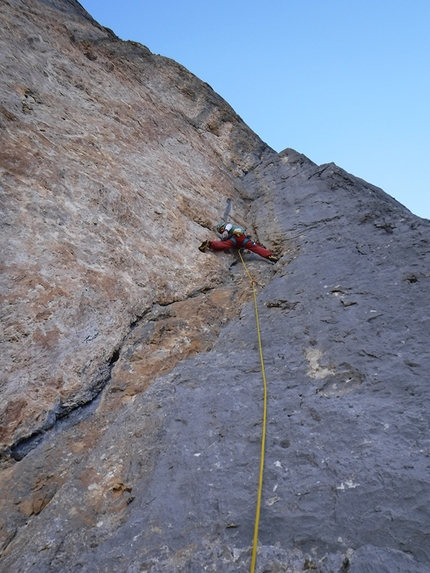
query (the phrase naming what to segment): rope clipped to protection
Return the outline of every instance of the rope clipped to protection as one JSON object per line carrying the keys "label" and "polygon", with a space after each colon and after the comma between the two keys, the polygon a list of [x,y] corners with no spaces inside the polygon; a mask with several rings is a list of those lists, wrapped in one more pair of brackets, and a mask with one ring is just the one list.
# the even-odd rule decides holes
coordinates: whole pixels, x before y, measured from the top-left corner
{"label": "rope clipped to protection", "polygon": [[239,254],[245,270],[250,280],[253,292],[256,324],[258,339],[259,351],[263,384],[263,396],[264,396],[262,429],[261,446],[260,460],[259,479],[255,521],[252,554],[250,569],[250,573],[254,573],[255,571],[257,551],[259,526],[262,495],[264,467],[266,433],[267,417],[267,386],[264,363],[261,336],[256,293],[255,284],[259,284],[251,276],[245,263],[240,250],[239,249]]}

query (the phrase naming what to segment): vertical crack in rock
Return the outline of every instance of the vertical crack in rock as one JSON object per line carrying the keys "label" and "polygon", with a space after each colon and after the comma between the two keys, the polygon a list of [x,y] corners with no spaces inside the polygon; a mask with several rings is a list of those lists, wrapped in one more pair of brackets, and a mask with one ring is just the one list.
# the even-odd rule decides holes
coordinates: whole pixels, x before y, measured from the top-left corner
{"label": "vertical crack in rock", "polygon": [[120,349],[115,349],[108,363],[100,369],[101,375],[97,381],[97,383],[93,385],[86,401],[78,401],[73,405],[59,405],[55,410],[50,412],[46,424],[33,434],[20,440],[9,449],[1,453],[4,459],[8,454],[14,461],[20,461],[32,450],[40,444],[46,437],[48,433],[56,428],[64,428],[68,426],[77,424],[93,414],[99,400],[104,389],[109,382],[114,367],[120,356]]}
{"label": "vertical crack in rock", "polygon": [[[110,394],[126,392],[127,397],[143,392],[155,378],[173,368],[177,362],[197,352],[207,351],[215,340],[220,329],[235,315],[240,311],[240,304],[238,300],[238,288],[244,284],[240,283],[217,288],[205,287],[193,292],[184,300],[160,305],[155,304],[132,322],[129,330],[119,347],[115,349],[106,365],[100,367],[100,375],[87,394],[85,401],[69,400],[70,405],[60,405],[50,413],[44,426],[31,435],[20,440],[11,446],[9,451],[3,452],[3,457],[10,455],[13,460],[20,461],[44,440],[49,431],[63,429],[78,424],[94,413],[101,400],[103,391],[107,388]],[[113,382],[112,373],[118,362],[119,366]]]}

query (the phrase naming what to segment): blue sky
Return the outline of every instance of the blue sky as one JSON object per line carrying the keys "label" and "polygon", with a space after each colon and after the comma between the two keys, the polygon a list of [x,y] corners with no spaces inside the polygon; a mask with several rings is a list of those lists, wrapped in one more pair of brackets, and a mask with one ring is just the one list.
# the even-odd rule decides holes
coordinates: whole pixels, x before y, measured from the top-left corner
{"label": "blue sky", "polygon": [[253,0],[80,0],[82,4],[99,23],[111,29],[122,39],[140,42],[153,52],[176,60],[218,92],[262,139],[277,151],[292,147],[319,164],[332,161],[349,172],[383,189],[419,216],[430,219],[430,0],[268,0],[264,2]]}

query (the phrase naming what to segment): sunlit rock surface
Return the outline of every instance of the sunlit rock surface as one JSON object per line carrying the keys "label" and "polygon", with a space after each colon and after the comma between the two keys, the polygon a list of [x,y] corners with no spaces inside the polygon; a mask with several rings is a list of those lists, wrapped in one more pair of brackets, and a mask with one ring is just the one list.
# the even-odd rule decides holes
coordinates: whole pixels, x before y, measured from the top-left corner
{"label": "sunlit rock surface", "polygon": [[244,257],[256,284],[269,392],[267,448],[257,570],[330,573],[430,573],[430,438],[429,427],[430,311],[430,222],[417,217],[381,190],[331,164],[319,166],[290,148],[278,154],[265,145],[212,89],[175,62],[150,53],[144,46],[121,40],[99,25],[74,0],[3,0],[2,5],[0,108],[2,221],[2,343],[0,572],[141,572],[248,571],[255,515],[262,411],[262,385],[251,288],[248,277],[235,253],[200,253],[197,248],[203,239],[214,238],[213,229],[231,198],[233,219],[282,257],[277,266],[247,252]]}

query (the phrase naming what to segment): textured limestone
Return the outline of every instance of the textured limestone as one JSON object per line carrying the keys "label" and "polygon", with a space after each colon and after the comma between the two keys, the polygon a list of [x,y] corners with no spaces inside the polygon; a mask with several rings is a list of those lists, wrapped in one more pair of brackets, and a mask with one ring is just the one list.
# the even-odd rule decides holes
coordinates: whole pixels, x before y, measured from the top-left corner
{"label": "textured limestone", "polygon": [[3,358],[2,450],[52,425],[56,418],[93,398],[105,384],[122,341],[131,325],[155,305],[184,299],[196,290],[222,283],[223,264],[214,258],[198,259],[195,249],[224,211],[226,197],[233,197],[238,217],[243,209],[242,189],[234,175],[250,169],[265,147],[237,116],[229,106],[207,86],[175,62],[153,55],[142,45],[120,42],[112,33],[96,24],[76,2],[11,1],[2,2],[2,70],[1,95],[3,246],[5,263],[3,278]]}
{"label": "textured limestone", "polygon": [[261,378],[250,284],[235,254],[201,254],[195,249],[224,210],[227,196],[233,199],[233,216],[283,257],[276,267],[248,252],[245,256],[249,270],[256,280],[269,394],[267,448],[257,570],[294,573],[430,573],[430,516],[429,341],[430,222],[417,217],[379,189],[330,164],[319,166],[290,148],[278,155],[266,147],[212,90],[174,62],[153,55],[141,45],[120,42],[72,1],[6,1],[1,4],[6,33],[2,38],[2,188],[6,208],[3,226],[6,292],[2,398],[8,416],[3,424],[4,468],[0,474],[1,572],[248,572],[258,476],[262,406]]}

